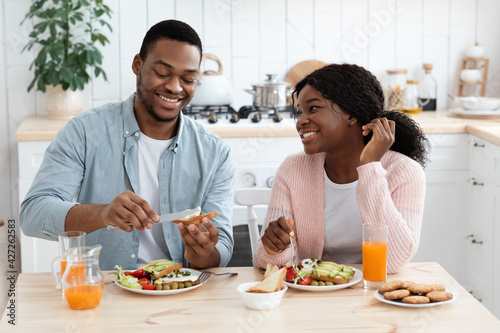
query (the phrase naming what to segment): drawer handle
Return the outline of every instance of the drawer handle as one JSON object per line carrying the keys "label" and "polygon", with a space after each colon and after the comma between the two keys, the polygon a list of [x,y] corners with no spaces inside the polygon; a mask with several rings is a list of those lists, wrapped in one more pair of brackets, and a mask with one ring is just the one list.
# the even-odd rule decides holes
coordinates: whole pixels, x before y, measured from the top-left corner
{"label": "drawer handle", "polygon": [[483,242],[484,241],[480,241],[476,239],[475,239],[473,234],[471,234],[466,237],[467,240],[472,239],[470,240],[472,244],[481,244],[482,246]]}
{"label": "drawer handle", "polygon": [[484,182],[477,181],[475,178],[471,178],[467,180],[469,181],[467,182],[469,182],[474,186],[484,186]]}
{"label": "drawer handle", "polygon": [[486,147],[485,146],[485,144],[481,143],[476,142],[478,141],[472,140],[471,139],[470,143],[473,147],[482,148]]}

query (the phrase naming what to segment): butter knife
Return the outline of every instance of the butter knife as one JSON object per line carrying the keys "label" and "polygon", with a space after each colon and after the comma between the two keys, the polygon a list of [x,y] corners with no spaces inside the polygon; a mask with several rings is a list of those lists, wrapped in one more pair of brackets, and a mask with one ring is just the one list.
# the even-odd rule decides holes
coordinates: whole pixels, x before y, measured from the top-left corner
{"label": "butter knife", "polygon": [[[167,214],[161,215],[158,223],[170,222],[171,221],[179,219],[184,218],[187,216],[194,215],[199,215],[201,211],[201,207],[197,207],[197,208],[185,210],[184,211]],[[108,224],[107,229],[112,232],[114,231],[121,230],[121,229],[115,226],[109,225]],[[127,224],[131,225],[131,223],[127,221]]]}

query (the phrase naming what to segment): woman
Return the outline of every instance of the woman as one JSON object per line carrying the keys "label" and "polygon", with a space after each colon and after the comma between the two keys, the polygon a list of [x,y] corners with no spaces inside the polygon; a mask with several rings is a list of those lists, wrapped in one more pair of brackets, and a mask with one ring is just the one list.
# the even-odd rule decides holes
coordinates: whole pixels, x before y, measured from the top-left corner
{"label": "woman", "polygon": [[[282,164],[277,172],[273,186],[272,195],[261,237],[256,247],[254,265],[264,267],[268,262],[279,265],[291,261],[290,236],[296,237],[296,251],[294,262],[311,257],[348,264],[362,263],[362,224],[388,225],[388,273],[396,272],[415,255],[419,244],[425,193],[425,176],[423,170],[426,160],[427,140],[416,123],[409,117],[398,111],[383,111],[384,97],[380,83],[371,73],[359,66],[347,64],[332,64],[315,71],[297,84],[293,96],[297,101],[295,112],[297,130],[304,146],[304,152],[289,156]],[[281,203],[284,208],[288,221],[282,216]]]}

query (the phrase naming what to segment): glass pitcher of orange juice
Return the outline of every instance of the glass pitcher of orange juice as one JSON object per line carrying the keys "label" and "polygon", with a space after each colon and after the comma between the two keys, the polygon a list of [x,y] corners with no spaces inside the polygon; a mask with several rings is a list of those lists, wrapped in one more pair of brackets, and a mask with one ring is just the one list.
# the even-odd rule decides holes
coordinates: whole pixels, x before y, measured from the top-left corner
{"label": "glass pitcher of orange juice", "polygon": [[[52,274],[57,288],[62,289],[70,308],[79,310],[96,308],[99,305],[103,291],[104,281],[104,277],[99,267],[99,256],[102,245],[98,245],[91,247],[75,247],[66,251],[65,256],[60,256],[55,258],[52,263]],[[61,261],[67,259],[67,265],[62,277],[57,273]]]}

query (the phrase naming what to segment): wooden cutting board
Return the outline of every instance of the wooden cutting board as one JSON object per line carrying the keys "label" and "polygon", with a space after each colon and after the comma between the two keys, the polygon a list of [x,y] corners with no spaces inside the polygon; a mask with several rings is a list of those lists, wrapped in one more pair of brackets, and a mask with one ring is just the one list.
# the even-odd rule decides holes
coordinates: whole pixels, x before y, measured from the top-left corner
{"label": "wooden cutting board", "polygon": [[327,64],[323,62],[318,60],[307,60],[299,63],[293,66],[289,71],[285,79],[285,81],[289,83],[294,87],[296,83],[297,83],[303,78],[315,70],[321,68]]}

